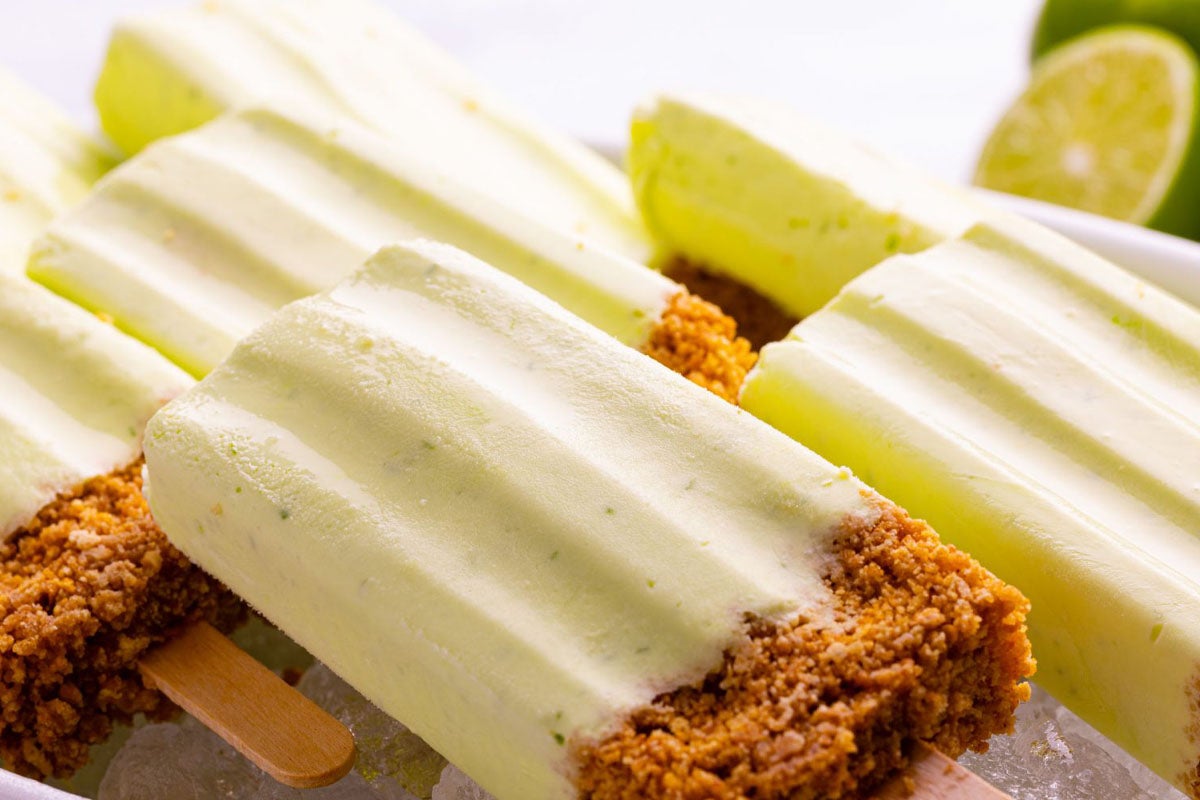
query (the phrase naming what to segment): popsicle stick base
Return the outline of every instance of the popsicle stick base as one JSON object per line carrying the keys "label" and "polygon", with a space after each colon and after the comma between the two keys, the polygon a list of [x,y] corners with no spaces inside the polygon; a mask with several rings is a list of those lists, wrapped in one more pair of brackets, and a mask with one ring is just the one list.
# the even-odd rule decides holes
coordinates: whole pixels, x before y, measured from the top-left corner
{"label": "popsicle stick base", "polygon": [[921,745],[912,765],[906,773],[890,782],[875,796],[875,800],[1012,800],[1009,796],[945,755],[925,745]]}
{"label": "popsicle stick base", "polygon": [[353,738],[347,728],[278,677],[205,622],[190,626],[182,635],[142,658],[140,668],[144,678],[279,782],[297,788],[313,788],[332,784],[349,772],[356,755]]}

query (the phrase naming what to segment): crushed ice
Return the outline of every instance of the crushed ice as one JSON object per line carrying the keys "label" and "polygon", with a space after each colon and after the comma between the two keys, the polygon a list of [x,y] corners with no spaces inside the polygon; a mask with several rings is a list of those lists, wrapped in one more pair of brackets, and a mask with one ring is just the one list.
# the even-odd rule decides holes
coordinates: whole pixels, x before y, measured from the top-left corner
{"label": "crushed ice", "polygon": [[433,789],[432,800],[494,800],[493,796],[489,794],[456,767],[448,764],[441,775],[439,782]]}
{"label": "crushed ice", "polygon": [[323,665],[311,666],[296,688],[345,724],[353,732],[360,753],[353,771],[338,783],[321,789],[296,790],[277,783],[189,716],[178,722],[146,725],[136,730],[113,759],[99,787],[99,800],[146,800],[150,798],[171,798],[175,800],[423,800],[430,798],[447,762],[398,722],[377,709]]}
{"label": "crushed ice", "polygon": [[1124,800],[1186,800],[1183,795],[1069,711],[1040,688],[1034,686],[1032,698],[1017,710],[1016,732],[1011,736],[994,736],[987,754],[968,753],[959,762],[1012,796],[1014,800],[1095,800],[1099,798],[1120,798]]}
{"label": "crushed ice", "polygon": [[[99,788],[99,800],[141,800],[167,797],[179,800],[494,800],[486,792],[400,724],[386,715],[319,663],[308,670],[297,687],[349,727],[355,735],[360,755],[354,771],[332,787],[303,791],[280,786],[193,719],[139,727],[113,759]],[[1019,709],[1015,735],[995,738],[988,754],[967,754],[962,763],[1018,800],[1094,800],[1100,796],[1136,800],[1184,800],[1183,796],[1036,687],[1032,699]]]}

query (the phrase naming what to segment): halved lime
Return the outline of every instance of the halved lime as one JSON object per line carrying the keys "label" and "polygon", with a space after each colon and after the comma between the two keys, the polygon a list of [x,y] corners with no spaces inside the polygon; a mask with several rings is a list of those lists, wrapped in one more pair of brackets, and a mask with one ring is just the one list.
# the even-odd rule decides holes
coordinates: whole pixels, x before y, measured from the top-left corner
{"label": "halved lime", "polygon": [[1200,156],[1197,152],[1197,114],[1200,107],[1200,65],[1190,48],[1178,38],[1155,29],[1136,26],[1111,26],[1076,38],[1036,63],[1030,85],[1001,119],[981,153],[974,182],[985,187],[1069,206],[1187,236],[1200,236]]}

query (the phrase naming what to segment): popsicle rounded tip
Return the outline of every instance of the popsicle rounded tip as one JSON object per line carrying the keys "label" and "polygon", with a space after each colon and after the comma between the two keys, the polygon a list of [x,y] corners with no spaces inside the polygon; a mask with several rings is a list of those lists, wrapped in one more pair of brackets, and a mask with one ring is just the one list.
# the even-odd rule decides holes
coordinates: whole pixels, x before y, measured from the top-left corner
{"label": "popsicle rounded tip", "polygon": [[286,769],[276,764],[265,770],[275,781],[290,787],[300,789],[312,789],[332,785],[347,775],[354,766],[357,756],[357,749],[352,735],[348,729],[341,725],[331,728],[320,737],[314,737],[311,747],[311,757],[307,762],[304,769]]}

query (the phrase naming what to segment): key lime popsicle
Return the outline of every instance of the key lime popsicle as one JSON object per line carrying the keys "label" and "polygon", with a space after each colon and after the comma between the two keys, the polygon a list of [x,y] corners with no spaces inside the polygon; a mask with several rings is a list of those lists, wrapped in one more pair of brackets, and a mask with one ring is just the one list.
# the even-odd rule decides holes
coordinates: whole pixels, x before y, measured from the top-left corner
{"label": "key lime popsicle", "polygon": [[0,272],[17,273],[23,270],[30,242],[54,216],[77,202],[96,179],[115,163],[115,155],[75,126],[54,104],[0,69]]}
{"label": "key lime popsicle", "polygon": [[155,352],[24,277],[0,274],[0,756],[8,769],[39,777],[68,775],[88,760],[89,746],[106,738],[116,721],[130,722],[137,713],[160,717],[172,707],[160,694],[145,687],[137,668],[138,657],[170,635],[176,625],[202,618],[226,630],[242,615],[241,603],[171,546],[151,518],[141,493],[141,439],[145,422],[161,405],[193,384],[190,378]]}
{"label": "key lime popsicle", "polygon": [[628,163],[638,205],[664,259],[679,256],[748,285],[798,318],[817,310],[854,276],[895,253],[916,252],[962,232],[989,214],[961,192],[936,184],[911,169],[875,153],[785,107],[749,99],[691,95],[657,97],[635,112]]}
{"label": "key lime popsicle", "polygon": [[231,108],[268,102],[290,109],[308,109],[352,116],[388,135],[404,150],[508,206],[573,235],[580,235],[634,260],[646,260],[651,249],[620,171],[587,148],[527,118],[470,76],[463,68],[385,9],[364,0],[206,0],[188,6],[158,10],[122,21],[114,32],[95,96],[102,124],[113,140],[131,154],[157,139],[194,128]]}
{"label": "key lime popsicle", "polygon": [[323,294],[289,305],[237,346],[230,358],[151,421],[146,438],[150,507],[173,541],[386,711],[393,714],[499,798],[836,797],[854,794],[904,763],[916,739],[956,753],[1007,727],[1031,666],[1023,630],[1024,599],[859,481],[751,417],[621,344],[504,274],[447,245],[418,242],[382,249],[364,268]]}
{"label": "key lime popsicle", "polygon": [[1031,598],[1030,635],[1039,664],[1037,680],[1070,708],[1194,798],[1200,793],[1200,312],[1070,242],[1028,222],[980,224],[963,237],[916,255],[896,257],[854,279],[827,307],[802,322],[787,340],[767,347],[743,389],[742,406],[832,461],[849,466]]}
{"label": "key lime popsicle", "polygon": [[111,317],[117,325],[163,352],[194,375],[202,376],[230,352],[235,342],[283,304],[329,287],[382,245],[418,235],[446,240],[490,261],[627,344],[641,348],[731,400],[753,359],[747,344],[736,338],[732,321],[658,272],[525,217],[435,170],[376,131],[346,118],[262,109],[235,111],[193,132],[159,142],[114,171],[80,207],[57,221],[35,248],[27,270],[31,276],[78,303]]}

